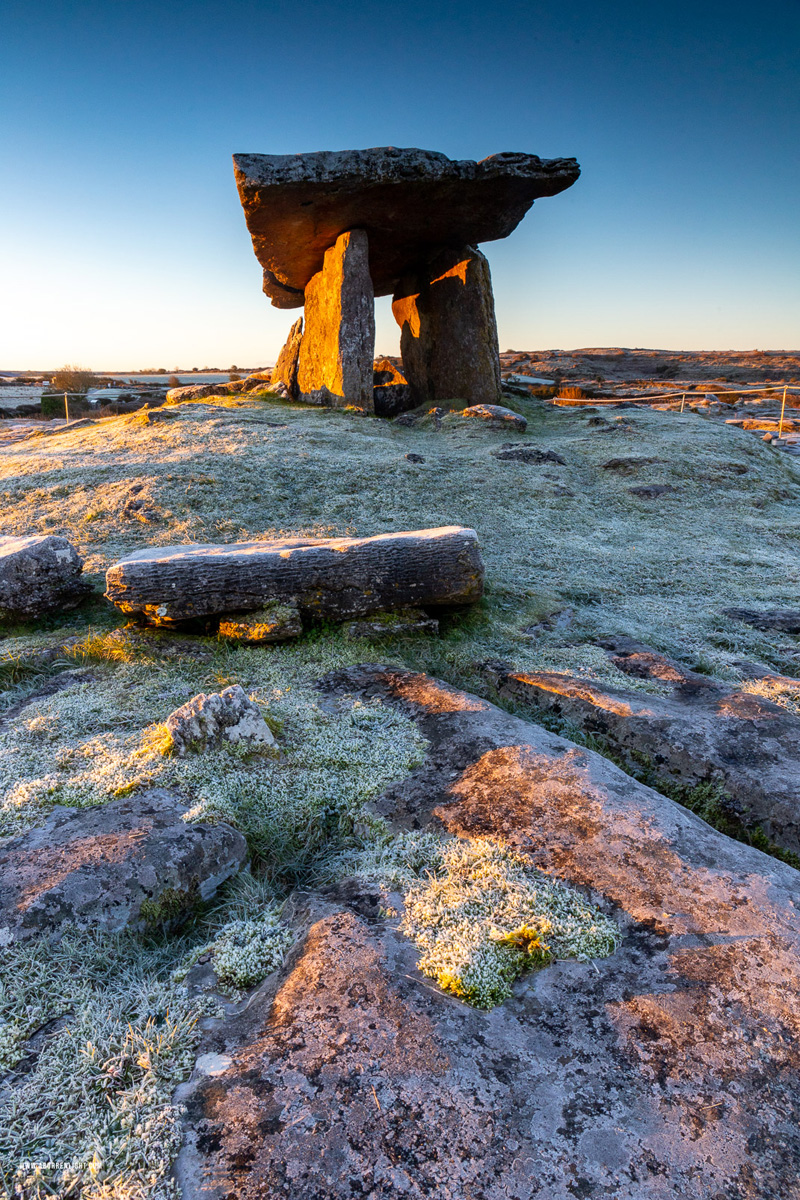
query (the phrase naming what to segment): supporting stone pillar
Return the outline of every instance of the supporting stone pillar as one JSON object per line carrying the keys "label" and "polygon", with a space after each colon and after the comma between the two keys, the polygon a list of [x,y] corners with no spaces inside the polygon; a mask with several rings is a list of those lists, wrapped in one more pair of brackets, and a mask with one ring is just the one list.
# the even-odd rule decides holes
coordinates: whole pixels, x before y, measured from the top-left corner
{"label": "supporting stone pillar", "polygon": [[394,316],[401,328],[401,350],[404,374],[413,390],[416,403],[460,399],[470,403],[496,403],[501,390],[499,348],[489,266],[480,250],[467,246],[460,249],[440,251],[424,266],[400,281],[392,302]]}
{"label": "supporting stone pillar", "polygon": [[300,345],[297,380],[299,399],[307,402],[342,407],[352,403],[373,412],[373,365],[375,336],[374,293],[368,265],[368,240],[365,230],[353,230],[340,235],[335,244],[325,252],[322,270],[312,277],[305,290],[305,327]]}
{"label": "supporting stone pillar", "polygon": [[271,383],[275,384],[280,383],[284,384],[291,398],[296,399],[298,392],[298,385],[297,381],[300,349],[302,338],[303,319],[301,316],[292,326],[286,341],[281,351],[271,375]]}

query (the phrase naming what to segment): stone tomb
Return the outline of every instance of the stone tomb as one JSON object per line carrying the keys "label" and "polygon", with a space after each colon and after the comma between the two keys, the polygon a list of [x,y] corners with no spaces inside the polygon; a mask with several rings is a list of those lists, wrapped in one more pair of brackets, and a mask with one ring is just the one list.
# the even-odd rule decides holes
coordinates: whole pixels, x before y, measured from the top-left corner
{"label": "stone tomb", "polygon": [[[572,185],[581,173],[575,159],[542,160],[533,155],[504,152],[479,162],[455,161],[433,151],[389,148],[296,155],[234,155],[236,180],[254,248],[264,273],[264,290],[276,308],[305,307],[305,322],[295,322],[276,365],[272,382],[282,382],[295,399],[335,406],[352,404],[386,417],[424,402],[458,399],[474,404],[496,402],[500,392],[499,350],[489,267],[477,244],[509,236],[537,198],[554,195]],[[373,377],[375,296],[392,295],[392,310],[401,329],[401,352],[406,386]]]}

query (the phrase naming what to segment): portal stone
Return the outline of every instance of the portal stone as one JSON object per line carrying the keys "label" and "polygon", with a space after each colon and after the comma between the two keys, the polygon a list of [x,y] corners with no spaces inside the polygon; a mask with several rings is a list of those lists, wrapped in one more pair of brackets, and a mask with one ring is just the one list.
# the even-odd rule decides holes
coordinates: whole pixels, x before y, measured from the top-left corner
{"label": "portal stone", "polygon": [[287,389],[290,396],[296,398],[298,390],[297,380],[300,349],[302,338],[303,320],[301,316],[292,326],[286,342],[281,351],[271,375],[270,382],[274,384],[283,383]]}
{"label": "portal stone", "polygon": [[375,335],[374,294],[368,266],[368,241],[366,231],[356,229],[342,234],[325,254],[322,270],[312,277],[305,290],[305,328],[300,345],[297,380],[298,398],[304,402],[339,407],[352,404],[373,412],[373,364]]}
{"label": "portal stone", "polygon": [[402,279],[391,303],[394,315],[401,328],[401,351],[404,373],[417,403],[460,399],[472,404],[494,404],[499,400],[501,388],[499,347],[489,266],[483,253],[467,245],[457,250],[445,250],[434,256],[426,265]]}

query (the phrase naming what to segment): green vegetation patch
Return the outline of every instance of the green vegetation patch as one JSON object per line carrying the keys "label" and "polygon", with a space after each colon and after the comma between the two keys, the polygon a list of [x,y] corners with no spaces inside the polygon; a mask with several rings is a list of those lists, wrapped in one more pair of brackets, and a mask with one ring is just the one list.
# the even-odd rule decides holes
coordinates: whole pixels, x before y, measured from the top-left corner
{"label": "green vegetation patch", "polygon": [[[162,640],[125,640],[116,633],[91,634],[71,651],[76,662],[91,667],[91,678],[78,678],[50,696],[32,700],[0,730],[0,835],[12,835],[42,822],[54,804],[85,806],[102,803],[140,787],[155,785],[176,788],[186,799],[188,820],[226,820],[244,831],[257,867],[287,886],[304,880],[307,866],[324,847],[345,845],[377,821],[364,812],[365,803],[422,761],[425,744],[411,721],[381,701],[357,702],[340,711],[326,712],[311,681],[336,666],[365,658],[364,650],[342,639],[328,643],[320,640],[268,651],[227,646],[210,639],[196,639],[178,659],[161,657]],[[170,756],[164,721],[170,712],[201,691],[214,691],[238,682],[261,707],[280,740],[275,751],[253,753],[245,746],[228,745],[183,759]]]}
{"label": "green vegetation patch", "polygon": [[615,950],[619,936],[617,926],[572,889],[534,869],[525,858],[491,839],[442,839],[430,834],[406,833],[390,843],[378,844],[339,861],[339,870],[368,877],[404,893],[405,910],[399,927],[420,949],[419,969],[443,988],[476,1007],[488,1009],[500,1004],[511,994],[513,981],[526,969],[543,966],[557,958],[587,959],[607,956]]}

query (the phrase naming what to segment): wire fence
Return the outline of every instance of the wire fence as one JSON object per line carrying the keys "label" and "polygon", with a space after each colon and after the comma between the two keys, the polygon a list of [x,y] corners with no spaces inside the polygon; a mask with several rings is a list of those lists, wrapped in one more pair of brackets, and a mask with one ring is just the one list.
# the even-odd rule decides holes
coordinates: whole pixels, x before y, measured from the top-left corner
{"label": "wire fence", "polygon": [[[757,385],[752,387],[730,389],[722,391],[718,389],[704,393],[683,391],[677,391],[670,393],[656,393],[624,397],[596,398],[585,397],[586,402],[590,404],[646,403],[681,398],[680,413],[684,411],[687,397],[698,398],[702,395],[716,398],[728,395],[739,397],[751,394],[763,395],[766,391],[782,393],[782,400],[778,431],[778,438],[782,436],[788,394],[800,396],[800,386],[790,385]],[[555,400],[573,398],[554,396]]]}

